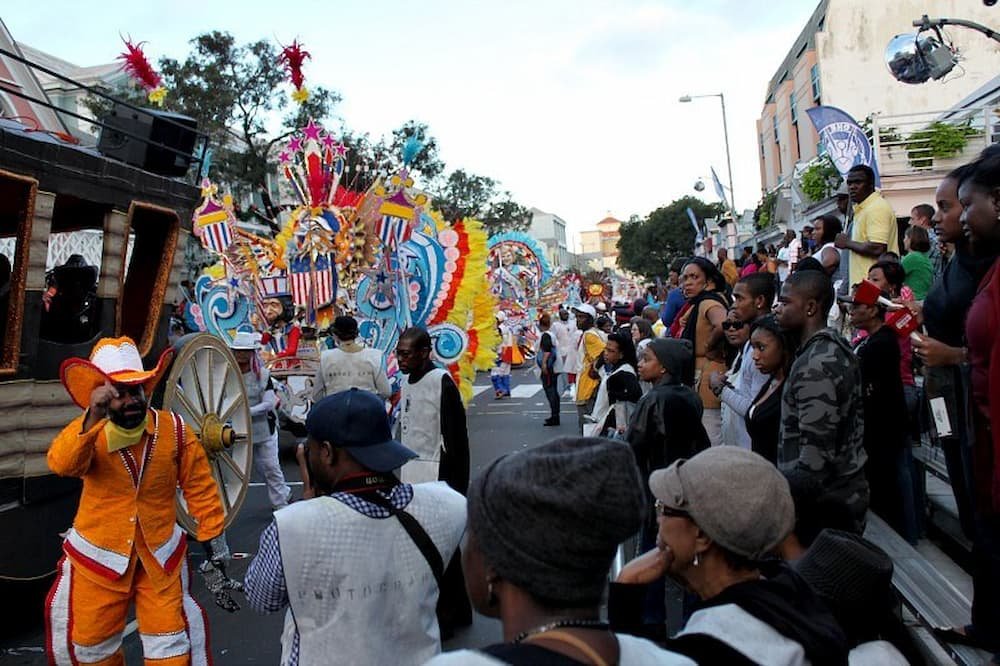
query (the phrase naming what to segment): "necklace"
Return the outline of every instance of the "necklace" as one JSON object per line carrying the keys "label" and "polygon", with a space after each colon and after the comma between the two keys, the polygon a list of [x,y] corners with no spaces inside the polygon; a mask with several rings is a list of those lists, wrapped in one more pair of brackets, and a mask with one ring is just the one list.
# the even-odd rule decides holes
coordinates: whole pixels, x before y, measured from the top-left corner
{"label": "necklace", "polygon": [[566,619],[556,621],[522,632],[515,637],[513,641],[515,644],[520,643],[529,637],[535,635],[540,634],[561,628],[583,628],[609,630],[609,623],[596,619]]}

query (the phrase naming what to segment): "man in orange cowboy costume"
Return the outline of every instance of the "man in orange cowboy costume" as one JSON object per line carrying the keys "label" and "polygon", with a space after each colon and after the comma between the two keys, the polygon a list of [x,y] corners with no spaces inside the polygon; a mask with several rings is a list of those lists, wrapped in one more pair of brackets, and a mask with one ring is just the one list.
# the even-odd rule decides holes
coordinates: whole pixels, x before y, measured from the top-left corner
{"label": "man in orange cowboy costume", "polygon": [[64,542],[64,555],[46,603],[47,650],[50,664],[124,664],[121,646],[129,604],[134,602],[145,663],[166,666],[209,663],[206,616],[190,594],[185,533],[176,523],[175,494],[181,488],[190,513],[197,521],[197,539],[205,544],[210,559],[201,568],[218,604],[231,611],[238,608],[225,589],[239,589],[225,575],[223,561],[229,556],[223,535],[223,509],[205,452],[193,431],[175,413],[148,408],[148,397],[164,374],[173,355],[170,349],[162,355],[155,369],[145,372],[137,347],[129,337],[101,339],[88,359],[72,358],[62,364],[61,380],[76,404],[87,410],[56,437],[48,452],[48,465],[56,474],[83,478],[83,488],[78,511]]}

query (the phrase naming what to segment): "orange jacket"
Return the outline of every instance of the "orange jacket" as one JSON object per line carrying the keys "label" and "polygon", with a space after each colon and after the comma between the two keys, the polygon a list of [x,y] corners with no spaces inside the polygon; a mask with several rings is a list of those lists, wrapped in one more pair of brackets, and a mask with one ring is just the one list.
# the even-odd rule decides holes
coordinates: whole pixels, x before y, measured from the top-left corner
{"label": "orange jacket", "polygon": [[83,433],[84,414],[69,424],[53,441],[47,456],[50,469],[58,475],[83,478],[83,489],[77,514],[64,543],[64,550],[73,561],[110,580],[120,579],[128,569],[139,535],[165,573],[172,573],[183,558],[186,542],[183,531],[176,522],[175,503],[177,487],[182,490],[190,513],[198,521],[197,540],[210,540],[222,532],[224,515],[216,484],[211,474],[207,457],[196,436],[177,415],[167,411],[150,410],[145,433],[139,443],[109,454],[103,430],[106,419]]}

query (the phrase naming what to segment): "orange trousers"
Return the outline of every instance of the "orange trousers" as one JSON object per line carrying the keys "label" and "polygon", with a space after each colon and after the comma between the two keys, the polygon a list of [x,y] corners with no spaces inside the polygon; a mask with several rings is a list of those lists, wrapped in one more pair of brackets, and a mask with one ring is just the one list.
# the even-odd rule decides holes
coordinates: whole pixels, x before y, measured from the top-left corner
{"label": "orange trousers", "polygon": [[46,647],[49,664],[60,665],[92,664],[100,666],[124,666],[122,643],[129,606],[134,602],[139,634],[146,664],[159,666],[206,665],[212,663],[208,652],[207,621],[203,611],[189,593],[189,575],[186,559],[173,576],[150,577],[140,561],[135,562],[131,585],[102,584],[97,576],[82,571],[64,556],[46,603]]}

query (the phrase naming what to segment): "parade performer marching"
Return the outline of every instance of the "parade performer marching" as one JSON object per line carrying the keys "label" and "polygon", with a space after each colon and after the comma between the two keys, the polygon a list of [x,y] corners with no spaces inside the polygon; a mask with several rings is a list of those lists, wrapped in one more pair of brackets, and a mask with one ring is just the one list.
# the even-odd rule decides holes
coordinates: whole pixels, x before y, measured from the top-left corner
{"label": "parade performer marching", "polygon": [[254,333],[238,332],[229,345],[235,357],[241,371],[250,409],[253,449],[253,463],[257,473],[265,479],[270,503],[274,511],[289,504],[291,490],[286,482],[279,462],[278,449],[278,433],[276,412],[278,401],[269,372],[264,368],[258,353],[260,346]]}
{"label": "parade performer marching", "polygon": [[144,371],[138,348],[129,337],[100,339],[88,359],[70,358],[61,365],[61,381],[76,404],[86,410],[56,437],[48,452],[48,465],[55,474],[83,478],[83,488],[78,510],[64,543],[64,555],[46,603],[47,652],[50,664],[124,664],[121,646],[129,606],[134,602],[145,662],[162,666],[209,663],[206,616],[190,594],[185,532],[176,524],[175,504],[178,487],[182,491],[190,514],[198,521],[197,539],[203,543],[209,558],[201,570],[219,605],[230,611],[240,608],[226,590],[241,588],[225,575],[225,561],[230,557],[223,535],[224,512],[205,452],[193,431],[174,413],[149,408],[147,399],[170,365],[172,350],[165,351],[154,370]]}

